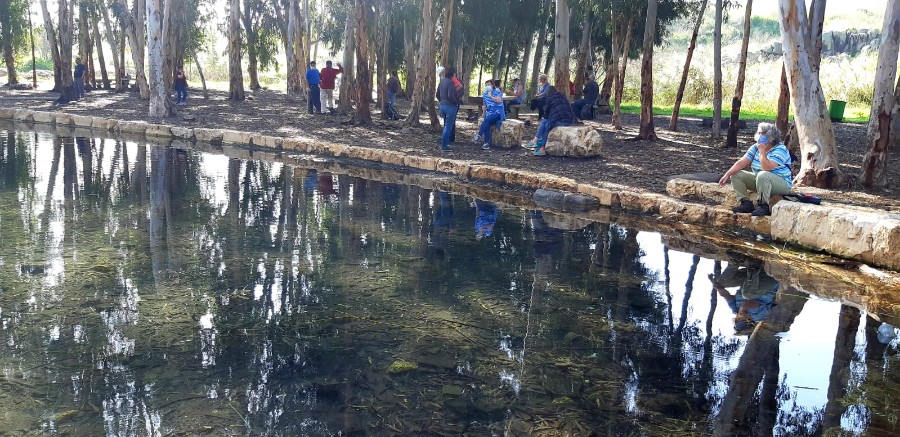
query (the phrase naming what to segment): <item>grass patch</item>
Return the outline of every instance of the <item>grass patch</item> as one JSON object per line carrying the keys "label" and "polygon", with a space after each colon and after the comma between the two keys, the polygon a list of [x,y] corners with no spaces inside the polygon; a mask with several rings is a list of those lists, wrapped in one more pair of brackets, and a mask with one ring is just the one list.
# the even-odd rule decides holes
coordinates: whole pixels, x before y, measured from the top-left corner
{"label": "grass patch", "polygon": [[[712,117],[713,110],[711,105],[682,104],[680,111],[680,116],[685,116],[702,118],[707,117]],[[849,123],[867,123],[869,118],[869,108],[857,107],[848,107],[845,110],[845,117],[843,121]],[[775,120],[777,111],[741,110],[741,118],[751,120]],[[640,114],[640,102],[623,102],[621,108],[622,112],[632,114]],[[664,116],[671,115],[673,109],[673,105],[668,105],[658,106],[654,105],[654,114]],[[730,117],[730,108],[723,108],[723,118]]]}

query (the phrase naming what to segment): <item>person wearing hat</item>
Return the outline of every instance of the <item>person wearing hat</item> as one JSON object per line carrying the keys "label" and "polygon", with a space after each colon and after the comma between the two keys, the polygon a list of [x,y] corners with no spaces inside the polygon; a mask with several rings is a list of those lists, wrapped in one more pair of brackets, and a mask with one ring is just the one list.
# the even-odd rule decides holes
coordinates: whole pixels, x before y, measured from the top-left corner
{"label": "person wearing hat", "polygon": [[313,114],[313,110],[315,107],[315,113],[321,114],[320,87],[321,76],[319,72],[316,68],[316,61],[309,61],[309,67],[306,73],[306,78],[308,83],[309,89],[308,110],[310,114]]}
{"label": "person wearing hat", "polygon": [[82,63],[82,59],[80,57],[76,57],[74,70],[73,74],[74,78],[74,83],[76,98],[83,98],[85,93],[84,88],[85,87],[84,76],[86,72],[86,66]]}

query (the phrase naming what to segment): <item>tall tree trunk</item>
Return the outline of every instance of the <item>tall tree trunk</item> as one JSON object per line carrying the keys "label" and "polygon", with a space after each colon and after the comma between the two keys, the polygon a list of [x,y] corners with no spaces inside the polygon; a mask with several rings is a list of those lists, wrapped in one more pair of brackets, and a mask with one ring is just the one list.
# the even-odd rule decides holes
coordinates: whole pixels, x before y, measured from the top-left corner
{"label": "tall tree trunk", "polygon": [[504,36],[501,40],[499,48],[497,52],[497,56],[496,61],[492,70],[492,79],[501,79],[502,75],[503,60],[507,49],[507,45]]}
{"label": "tall tree trunk", "polygon": [[442,45],[440,62],[445,68],[451,65],[449,61],[451,36],[452,34],[452,27],[454,15],[454,0],[448,0],[444,17],[444,25],[442,39]]}
{"label": "tall tree trunk", "polygon": [[[0,41],[3,41],[2,49],[7,72],[7,79],[8,85],[16,85],[18,82],[15,65],[15,59],[12,41],[13,37],[12,30],[10,25],[5,25],[0,30]],[[10,17],[11,11],[11,5],[9,0],[0,1],[0,15],[6,15],[5,20],[8,23],[16,18]]]}
{"label": "tall tree trunk", "polygon": [[229,100],[234,101],[243,101],[245,96],[241,63],[240,36],[240,0],[229,0],[228,42],[229,74]]}
{"label": "tall tree trunk", "polygon": [[366,0],[355,0],[356,36],[356,55],[357,59],[356,72],[357,109],[354,119],[354,123],[360,125],[366,125],[371,124],[372,120],[370,106],[372,92],[371,90],[372,82],[369,68],[368,57],[368,42]]}
{"label": "tall tree trunk", "polygon": [[344,71],[341,83],[338,104],[338,112],[342,114],[349,114],[352,110],[352,100],[354,77],[355,44],[356,46],[355,29],[356,23],[354,15],[355,11],[352,13],[348,13],[345,24],[343,65]]}
{"label": "tall tree trunk", "polygon": [[287,23],[285,28],[286,32],[287,79],[287,92],[289,97],[294,98],[302,98],[307,96],[308,91],[304,86],[304,78],[305,66],[303,61],[302,46],[302,27],[300,21],[300,8],[298,0],[289,0],[288,3]]}
{"label": "tall tree trunk", "polygon": [[591,54],[591,42],[590,38],[591,32],[591,25],[593,17],[590,11],[585,17],[582,26],[583,29],[581,41],[579,47],[579,56],[577,61],[576,74],[574,80],[574,84],[576,92],[580,92],[584,86],[586,74],[588,69],[592,69]]}
{"label": "tall tree trunk", "polygon": [[826,4],[826,0],[811,0],[809,18],[811,47],[810,54],[810,61],[812,69],[818,74],[821,58],[822,47],[823,45],[822,41]]}
{"label": "tall tree trunk", "polygon": [[92,5],[92,11],[91,16],[93,34],[96,47],[101,75],[101,79],[104,89],[110,89],[111,85],[106,66],[105,58],[102,47],[102,40],[99,29],[99,18],[97,10],[101,6],[100,5]]}
{"label": "tall tree trunk", "polygon": [[569,33],[569,25],[570,11],[568,7],[568,0],[556,0],[555,46],[554,69],[554,83],[557,91],[564,93],[567,98],[570,94],[569,89],[569,64],[570,56]]}
{"label": "tall tree trunk", "polygon": [[747,0],[745,7],[745,17],[741,50],[739,62],[737,82],[734,95],[732,102],[732,108],[726,142],[726,147],[733,148],[737,147],[738,120],[739,120],[745,80],[745,75],[750,32],[750,24],[753,0]]}
{"label": "tall tree trunk", "polygon": [[95,67],[92,61],[92,47],[90,35],[90,18],[88,15],[88,4],[77,1],[76,6],[78,10],[78,19],[77,23],[79,56],[82,60],[87,69],[83,77],[85,84],[95,88],[94,71]]}
{"label": "tall tree trunk", "polygon": [[147,10],[148,77],[150,88],[149,117],[167,117],[171,115],[171,106],[169,105],[163,73],[164,65],[164,52],[167,27],[166,19],[169,14],[172,0],[165,1],[165,5],[162,0],[148,0],[146,4]]}
{"label": "tall tree trunk", "polygon": [[104,23],[104,28],[106,33],[107,41],[112,51],[112,56],[115,70],[113,76],[114,88],[116,92],[121,92],[121,84],[119,80],[119,72],[124,66],[120,63],[120,59],[117,55],[116,51],[119,46],[116,41],[116,36],[113,31],[109,17],[108,7],[99,0],[101,3],[97,5],[100,12]]}
{"label": "tall tree trunk", "polygon": [[258,79],[257,33],[253,27],[253,17],[254,13],[252,6],[248,0],[244,0],[244,9],[242,12],[241,20],[246,36],[246,44],[248,59],[248,64],[249,88],[252,90],[257,90],[261,88]]}
{"label": "tall tree trunk", "polygon": [[61,93],[58,102],[65,103],[76,99],[72,67],[74,30],[74,17],[76,0],[59,0],[58,5],[58,23],[60,59],[60,73],[62,86]]}
{"label": "tall tree trunk", "polygon": [[801,168],[794,182],[798,184],[823,188],[833,187],[843,183],[844,179],[838,167],[836,144],[830,119],[828,115],[823,92],[818,76],[812,68],[809,31],[810,27],[807,20],[805,0],[779,0],[779,7],[785,62],[790,88],[796,127],[801,149]]}
{"label": "tall tree trunk", "polygon": [[629,50],[631,43],[634,26],[634,16],[629,18],[623,46],[621,62],[619,66],[619,71],[615,85],[614,106],[611,121],[612,126],[616,129],[622,130],[621,117],[621,111],[620,109],[623,98],[625,76],[628,60]]}
{"label": "tall tree trunk", "polygon": [[[533,32],[529,32],[525,47],[523,53],[522,61],[520,65],[520,71],[519,76],[520,82],[520,86],[525,87],[526,85],[526,80],[528,76],[528,64],[530,63],[533,44],[534,34]],[[527,94],[522,94],[525,95],[527,98]]]}
{"label": "tall tree trunk", "polygon": [[776,126],[782,135],[786,135],[789,129],[790,96],[790,90],[787,78],[786,70],[783,62],[782,64],[781,77],[779,95],[777,106]]}
{"label": "tall tree trunk", "polygon": [[417,59],[416,58],[416,35],[410,33],[408,21],[404,20],[403,25],[404,61],[407,70],[406,79],[406,93],[410,96],[414,93],[416,80]]}
{"label": "tall tree trunk", "polygon": [[888,0],[882,31],[882,41],[880,46],[874,86],[874,96],[871,110],[866,138],[868,149],[862,165],[861,181],[864,187],[868,189],[885,187],[887,181],[886,170],[891,136],[892,118],[896,116],[896,105],[895,101],[898,53],[900,49],[900,0]]}
{"label": "tall tree trunk", "polygon": [[713,116],[712,137],[715,139],[721,139],[722,94],[722,77],[721,54],[722,25],[723,15],[723,0],[716,0],[714,41],[714,79],[713,102]]}
{"label": "tall tree trunk", "polygon": [[432,0],[422,0],[422,14],[423,14],[421,26],[419,51],[417,57],[417,62],[416,85],[413,92],[410,110],[405,123],[411,126],[418,126],[421,124],[419,119],[421,107],[426,99],[432,99],[432,92],[428,89],[429,81],[428,79],[429,73],[433,76],[435,71],[433,57],[429,58],[429,54],[433,53],[434,37],[434,22],[432,19]]}
{"label": "tall tree trunk", "polygon": [[647,14],[644,35],[641,74],[641,104],[639,133],[637,138],[652,141],[657,139],[655,132],[653,113],[653,83],[652,79],[653,59],[653,51],[654,47],[658,4],[658,0],[648,0]]}
{"label": "tall tree trunk", "polygon": [[200,76],[202,86],[203,96],[205,100],[209,99],[208,91],[204,73],[201,65],[197,56],[196,52],[194,52],[193,57],[198,71],[198,75]]}
{"label": "tall tree trunk", "polygon": [[62,91],[62,79],[61,56],[58,42],[57,33],[51,17],[47,3],[47,0],[40,0],[41,7],[44,24],[44,32],[50,49],[54,70],[54,86],[53,91]]}
{"label": "tall tree trunk", "polygon": [[669,130],[673,131],[677,131],[677,125],[681,104],[683,99],[693,54],[696,47],[696,43],[705,10],[709,0],[703,0],[700,6],[697,19],[693,30],[679,87],[677,91],[674,105],[672,115],[670,119]]}
{"label": "tall tree trunk", "polygon": [[32,66],[32,89],[37,89],[36,67],[35,44],[34,34],[33,27],[32,18],[31,3],[29,3],[27,9],[28,20],[29,36],[31,52]]}
{"label": "tall tree trunk", "polygon": [[611,41],[610,50],[606,52],[604,56],[606,64],[605,78],[601,87],[598,104],[602,112],[606,113],[610,112],[609,110],[613,87],[617,80],[619,52],[622,40],[624,39],[624,27],[617,23],[615,11],[611,11]]}
{"label": "tall tree trunk", "polygon": [[386,90],[386,83],[390,75],[391,67],[389,63],[392,22],[392,7],[384,7],[383,16],[381,51],[379,59],[379,68],[377,81],[378,91],[378,100],[382,110],[382,118],[387,119],[387,114],[386,110],[387,105]]}
{"label": "tall tree trunk", "polygon": [[135,82],[137,83],[140,93],[140,98],[144,100],[149,100],[150,96],[149,88],[144,70],[145,40],[144,24],[146,11],[145,0],[134,0],[134,8],[129,12],[126,0],[119,0],[122,9],[124,25],[129,44],[131,48],[132,58],[135,70]]}
{"label": "tall tree trunk", "polygon": [[537,91],[540,69],[540,63],[543,58],[543,50],[546,43],[547,32],[549,25],[549,15],[544,26],[541,26],[535,45],[535,51],[529,83],[529,92],[533,94]]}

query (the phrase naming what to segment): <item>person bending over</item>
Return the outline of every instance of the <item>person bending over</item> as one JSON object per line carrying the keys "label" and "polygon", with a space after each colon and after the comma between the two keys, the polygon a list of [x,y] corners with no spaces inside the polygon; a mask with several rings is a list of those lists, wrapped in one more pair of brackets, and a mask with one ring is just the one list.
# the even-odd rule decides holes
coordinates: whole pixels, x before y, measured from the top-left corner
{"label": "person bending over", "polygon": [[[772,195],[781,195],[790,194],[792,185],[791,160],[790,154],[786,146],[778,140],[780,133],[773,123],[759,123],[755,136],[756,143],[751,146],[747,151],[720,179],[719,185],[723,186],[730,181],[736,196],[740,204],[732,209],[735,213],[750,213],[754,216],[771,216],[770,201]],[[759,194],[758,204],[755,208],[749,197],[748,190]],[[744,170],[749,164],[751,171]]]}

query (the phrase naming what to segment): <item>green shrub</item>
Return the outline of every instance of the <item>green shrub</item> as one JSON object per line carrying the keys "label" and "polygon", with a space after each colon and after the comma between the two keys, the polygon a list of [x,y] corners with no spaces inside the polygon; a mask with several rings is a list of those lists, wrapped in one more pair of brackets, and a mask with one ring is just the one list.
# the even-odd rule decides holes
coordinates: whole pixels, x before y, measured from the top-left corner
{"label": "green shrub", "polygon": [[[36,59],[36,70],[44,70],[53,71],[53,65],[52,60],[44,59]],[[25,62],[21,62],[17,64],[17,71],[22,72],[30,72],[32,69],[32,63],[30,59]]]}

